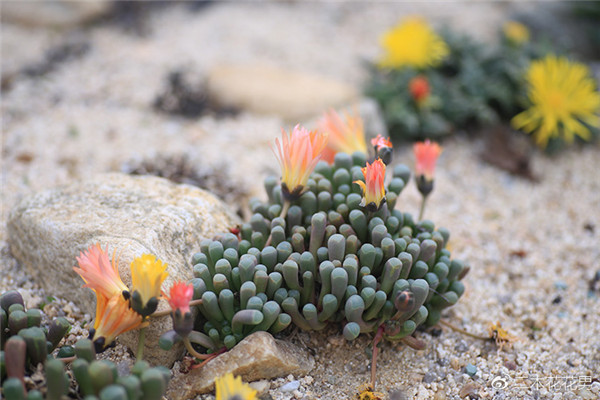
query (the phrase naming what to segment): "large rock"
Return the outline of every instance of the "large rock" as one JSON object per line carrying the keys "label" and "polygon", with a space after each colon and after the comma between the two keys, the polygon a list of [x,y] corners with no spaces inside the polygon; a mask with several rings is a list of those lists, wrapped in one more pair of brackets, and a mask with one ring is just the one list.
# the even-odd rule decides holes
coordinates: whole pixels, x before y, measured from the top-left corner
{"label": "large rock", "polygon": [[265,65],[220,65],[208,72],[207,88],[212,99],[221,106],[243,109],[261,114],[276,115],[293,122],[322,113],[330,108],[346,105],[357,100],[358,94],[355,88],[344,83],[326,77],[282,69]]}
{"label": "large rock", "polygon": [[228,373],[232,373],[236,376],[241,376],[245,382],[284,376],[289,374],[304,375],[312,370],[315,362],[313,357],[304,350],[291,343],[274,339],[269,333],[260,331],[250,335],[239,343],[230,351],[219,356],[201,368],[191,370],[189,373],[176,375],[170,382],[167,397],[174,399],[187,399],[213,390],[215,379]]}
{"label": "large rock", "polygon": [[[153,254],[167,264],[169,276],[164,285],[167,289],[176,280],[187,280],[193,277],[190,259],[194,252],[199,251],[200,240],[226,230],[240,221],[224,204],[210,193],[188,185],[178,185],[162,178],[146,176],[136,177],[123,174],[111,173],[59,188],[38,193],[25,199],[11,211],[7,227],[12,254],[21,262],[28,272],[47,292],[72,301],[93,315],[95,307],[95,297],[90,290],[82,287],[83,281],[72,269],[76,264],[76,256],[92,244],[100,243],[103,249],[107,246],[111,255],[114,250],[119,261],[119,271],[125,284],[130,286],[130,263],[134,258],[143,254]],[[152,319],[146,334],[145,359],[154,364],[171,365],[180,354],[176,351],[169,352],[160,350],[157,343],[161,333],[172,328],[170,317]],[[137,331],[120,336],[121,340],[135,352],[137,345]],[[169,308],[164,300],[159,306],[159,310]]]}

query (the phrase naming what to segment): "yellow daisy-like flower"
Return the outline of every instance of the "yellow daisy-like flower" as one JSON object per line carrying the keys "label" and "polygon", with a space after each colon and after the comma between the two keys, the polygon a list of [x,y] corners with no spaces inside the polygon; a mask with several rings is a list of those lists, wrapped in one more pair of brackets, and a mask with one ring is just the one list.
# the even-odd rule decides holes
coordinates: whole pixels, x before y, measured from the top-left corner
{"label": "yellow daisy-like flower", "polygon": [[159,298],[161,294],[161,286],[163,282],[168,275],[166,271],[167,265],[153,255],[149,254],[145,254],[133,260],[131,264],[132,286],[133,291],[137,291],[141,297],[142,306],[144,306],[154,297]]}
{"label": "yellow daisy-like flower", "polygon": [[529,85],[528,99],[531,104],[530,108],[515,116],[511,121],[514,128],[534,134],[536,142],[540,147],[545,148],[550,138],[557,137],[562,137],[567,143],[571,143],[576,135],[585,140],[589,140],[591,135],[589,129],[585,124],[594,127],[600,127],[600,94],[597,89],[588,67],[583,64],[575,62],[570,62],[567,58],[548,55],[544,59],[532,62],[526,76]]}
{"label": "yellow daisy-like flower", "polygon": [[423,19],[417,17],[413,17],[406,20],[385,33],[382,39],[382,45],[385,51],[385,55],[378,63],[381,68],[392,68],[413,67],[419,69],[439,65],[444,58],[449,54],[449,50],[446,44]]}
{"label": "yellow daisy-like flower", "polygon": [[519,45],[529,40],[530,34],[528,28],[524,25],[518,22],[514,21],[507,21],[503,26],[503,32],[505,37],[511,42]]}
{"label": "yellow daisy-like flower", "polygon": [[257,391],[253,389],[248,385],[242,382],[241,377],[235,377],[230,373],[220,377],[215,380],[216,392],[216,400],[252,400],[256,399]]}

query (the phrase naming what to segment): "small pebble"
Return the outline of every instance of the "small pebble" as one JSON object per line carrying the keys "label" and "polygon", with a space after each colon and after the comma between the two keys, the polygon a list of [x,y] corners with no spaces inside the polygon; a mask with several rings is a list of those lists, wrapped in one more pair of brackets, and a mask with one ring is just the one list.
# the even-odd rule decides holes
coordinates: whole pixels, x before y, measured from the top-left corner
{"label": "small pebble", "polygon": [[568,286],[564,281],[557,281],[554,283],[554,287],[559,290],[566,290]]}
{"label": "small pebble", "polygon": [[461,341],[455,346],[455,350],[458,352],[462,353],[467,351],[468,350],[468,346],[466,342],[465,341]]}
{"label": "small pebble", "polygon": [[436,381],[437,375],[434,373],[436,372],[428,371],[424,376],[422,380],[425,383],[432,383],[435,379]]}
{"label": "small pebble", "polygon": [[505,367],[510,370],[516,370],[517,366],[515,362],[511,360],[509,360],[504,363],[504,365]]}
{"label": "small pebble", "polygon": [[302,399],[303,398],[303,394],[298,390],[294,390],[293,393],[294,398],[298,400]]}
{"label": "small pebble", "polygon": [[260,381],[256,381],[249,383],[249,386],[256,390],[258,395],[261,395],[269,390],[270,386],[270,382],[267,380],[258,380]]}
{"label": "small pebble", "polygon": [[284,392],[292,392],[296,390],[300,387],[300,382],[297,380],[290,382],[285,384],[279,388],[279,391]]}
{"label": "small pebble", "polygon": [[578,390],[578,394],[582,399],[589,400],[597,399],[597,398],[591,391],[586,388],[582,388]]}
{"label": "small pebble", "polygon": [[464,397],[469,396],[472,398],[476,396],[478,391],[478,389],[476,385],[472,383],[467,383],[466,385],[462,387],[459,393],[460,398],[466,398]]}
{"label": "small pebble", "polygon": [[303,380],[306,385],[310,385],[314,382],[314,378],[311,376],[305,376]]}
{"label": "small pebble", "polygon": [[465,368],[465,372],[470,376],[473,377],[477,372],[477,367],[472,364],[469,363]]}

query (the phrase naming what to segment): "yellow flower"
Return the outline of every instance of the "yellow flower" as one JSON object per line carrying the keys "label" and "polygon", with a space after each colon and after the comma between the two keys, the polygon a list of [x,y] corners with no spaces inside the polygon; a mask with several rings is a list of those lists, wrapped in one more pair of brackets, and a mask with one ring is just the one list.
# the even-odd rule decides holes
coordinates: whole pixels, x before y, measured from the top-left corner
{"label": "yellow flower", "polygon": [[239,376],[234,378],[233,374],[229,373],[220,377],[215,380],[216,394],[216,400],[255,400],[257,392],[248,385],[244,384]]}
{"label": "yellow flower", "polygon": [[98,352],[102,351],[114,341],[119,334],[141,327],[142,323],[142,316],[130,308],[129,303],[123,296],[119,295],[108,298],[101,294],[97,294],[97,305],[93,336],[94,343]]}
{"label": "yellow flower", "polygon": [[386,200],[384,183],[386,166],[381,159],[377,159],[371,164],[367,163],[365,167],[361,169],[365,178],[365,182],[358,180],[353,182],[360,186],[363,192],[363,199],[361,206],[365,207],[370,211],[377,211]]}
{"label": "yellow flower", "polygon": [[285,131],[282,131],[282,141],[275,140],[274,152],[280,164],[282,173],[282,188],[283,194],[287,197],[294,198],[302,194],[305,189],[309,176],[320,159],[321,154],[327,143],[327,134],[319,133],[316,131],[310,131],[298,125],[292,131],[289,136]]}
{"label": "yellow flower", "polygon": [[[133,260],[131,264],[132,286],[133,290],[138,292],[141,298],[141,307],[145,307],[153,297],[158,299],[161,295],[161,286],[164,280],[169,275],[166,271],[167,265],[153,255],[145,254]],[[138,304],[132,303],[133,308],[140,312]]]}
{"label": "yellow flower", "polygon": [[514,21],[507,21],[503,26],[503,31],[504,35],[509,41],[518,45],[528,41],[530,36],[529,30],[526,26],[518,22]]}
{"label": "yellow flower", "polygon": [[322,154],[321,159],[331,164],[334,160],[335,154],[339,152],[350,154],[357,151],[367,154],[367,146],[364,133],[363,122],[360,116],[354,116],[345,114],[343,119],[333,110],[331,110],[323,116],[319,122],[319,130],[328,134],[328,142]]}
{"label": "yellow flower", "polygon": [[550,138],[557,137],[562,137],[567,143],[571,143],[576,135],[587,141],[590,137],[590,132],[588,126],[600,127],[600,117],[598,113],[600,106],[600,95],[595,86],[595,81],[590,75],[588,67],[581,63],[571,62],[566,58],[548,54],[544,59],[532,62],[526,75],[529,86],[528,99],[531,104],[530,108],[515,116],[511,121],[514,128],[534,134],[536,142],[540,147],[545,148]]}
{"label": "yellow flower", "polygon": [[406,20],[385,33],[382,39],[382,43],[385,53],[384,57],[379,62],[379,66],[383,68],[391,68],[412,67],[420,69],[439,65],[444,58],[448,55],[449,50],[445,42],[431,28],[423,19],[417,17],[413,17]]}
{"label": "yellow flower", "polygon": [[99,243],[89,247],[86,251],[82,251],[77,259],[80,268],[73,267],[73,270],[79,274],[86,284],[83,286],[92,289],[97,295],[101,295],[108,298],[121,294],[128,289],[122,281],[120,277],[116,260],[115,262],[114,253],[112,263],[109,259],[107,251],[102,250]]}

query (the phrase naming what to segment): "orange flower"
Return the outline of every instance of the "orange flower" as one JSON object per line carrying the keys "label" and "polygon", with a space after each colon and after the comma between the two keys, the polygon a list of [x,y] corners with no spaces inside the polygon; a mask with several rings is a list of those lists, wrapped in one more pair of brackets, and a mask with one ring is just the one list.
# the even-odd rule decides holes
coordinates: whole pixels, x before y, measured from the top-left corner
{"label": "orange flower", "polygon": [[80,275],[85,282],[84,286],[94,290],[98,297],[101,295],[107,298],[119,295],[129,290],[122,281],[119,274],[116,262],[114,258],[114,252],[112,263],[109,259],[107,253],[101,249],[100,244],[96,244],[89,247],[87,251],[82,251],[77,259],[80,268],[73,267],[73,270]]}
{"label": "orange flower", "polygon": [[427,78],[421,75],[418,75],[410,80],[409,85],[409,90],[413,98],[418,104],[422,104],[428,97],[430,93],[430,87]]}
{"label": "orange flower", "polygon": [[182,281],[178,281],[171,287],[168,297],[165,293],[164,295],[167,299],[170,306],[173,311],[178,310],[183,314],[190,312],[189,304],[193,296],[193,284],[187,284]]}
{"label": "orange flower", "polygon": [[297,125],[289,135],[283,130],[281,142],[276,138],[274,152],[280,164],[282,173],[282,188],[284,196],[295,198],[302,194],[306,186],[309,176],[320,159],[321,154],[327,143],[327,135],[314,131],[310,131]]}
{"label": "orange flower", "polygon": [[393,146],[390,140],[385,138],[379,134],[378,133],[377,137],[371,140],[371,143],[374,147],[376,151],[380,151],[381,149],[386,147],[390,148],[394,147]]}
{"label": "orange flower", "polygon": [[326,112],[319,122],[319,130],[329,134],[329,140],[323,152],[321,159],[331,164],[334,160],[335,154],[339,152],[350,154],[357,151],[367,153],[367,146],[365,141],[363,123],[362,119],[358,116],[352,116],[344,113],[344,120],[333,109],[328,112]]}
{"label": "orange flower", "polygon": [[432,181],[434,177],[435,166],[438,158],[442,151],[441,147],[437,142],[432,142],[428,139],[423,142],[415,143],[413,149],[416,161],[416,176],[424,176],[427,181]]}
{"label": "orange flower", "polygon": [[142,317],[136,312],[129,307],[129,301],[120,295],[109,298],[97,293],[97,303],[96,316],[94,325],[93,340],[96,346],[96,351],[101,351],[113,342],[117,336],[125,332],[141,327],[142,323]]}
{"label": "orange flower", "polygon": [[370,211],[377,211],[385,201],[385,193],[384,182],[386,166],[381,159],[377,159],[371,164],[367,163],[365,168],[361,168],[365,178],[365,182],[359,180],[355,181],[362,189],[363,193],[363,199],[361,206],[365,207]]}

